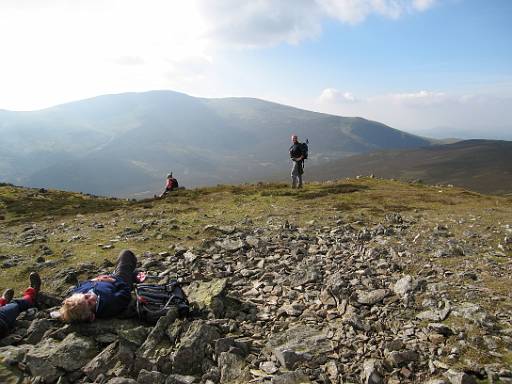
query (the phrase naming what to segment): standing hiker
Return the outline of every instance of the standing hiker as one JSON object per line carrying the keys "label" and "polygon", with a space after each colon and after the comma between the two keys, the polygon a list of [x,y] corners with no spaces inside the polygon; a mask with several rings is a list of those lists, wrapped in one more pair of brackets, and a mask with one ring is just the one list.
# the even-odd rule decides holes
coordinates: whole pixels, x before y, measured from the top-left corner
{"label": "standing hiker", "polygon": [[303,188],[302,174],[304,173],[304,161],[307,157],[307,144],[299,142],[297,135],[291,135],[292,145],[289,149],[290,157],[293,163],[291,174],[292,182],[292,188]]}
{"label": "standing hiker", "polygon": [[0,299],[0,339],[6,336],[14,327],[17,318],[20,313],[36,305],[36,298],[41,286],[41,280],[39,274],[32,272],[29,277],[30,285],[31,286],[24,291],[22,298],[13,300],[14,292],[12,289],[6,289]]}
{"label": "standing hiker", "polygon": [[137,260],[132,251],[125,250],[120,253],[117,261],[114,273],[109,275],[101,275],[80,284],[72,290],[71,295],[63,301],[63,305],[59,310],[59,316],[63,321],[68,322],[92,321],[96,318],[104,318],[113,317],[123,312],[129,305],[131,298],[131,293],[136,277],[134,273],[137,265]]}

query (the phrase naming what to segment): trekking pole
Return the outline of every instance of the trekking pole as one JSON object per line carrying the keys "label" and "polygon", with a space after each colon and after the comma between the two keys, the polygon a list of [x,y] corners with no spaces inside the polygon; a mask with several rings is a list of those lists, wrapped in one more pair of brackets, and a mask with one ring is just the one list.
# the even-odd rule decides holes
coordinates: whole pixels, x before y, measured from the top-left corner
{"label": "trekking pole", "polygon": [[[303,163],[302,165],[303,171],[304,169],[305,161],[304,160],[306,159],[303,159],[302,162]],[[309,144],[309,140],[307,137],[305,142],[307,146]]]}

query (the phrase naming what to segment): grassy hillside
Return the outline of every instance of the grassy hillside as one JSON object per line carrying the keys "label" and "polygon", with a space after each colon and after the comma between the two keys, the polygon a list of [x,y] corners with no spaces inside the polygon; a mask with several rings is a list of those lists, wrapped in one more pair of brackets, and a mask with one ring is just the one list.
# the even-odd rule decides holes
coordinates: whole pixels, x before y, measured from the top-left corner
{"label": "grassy hillside", "polygon": [[377,176],[389,178],[398,178],[404,180],[419,180],[432,184],[451,184],[484,193],[505,194],[512,194],[512,142],[508,141],[474,140],[469,140],[446,145],[438,145],[425,148],[410,150],[377,152],[364,155],[353,156],[324,165],[320,167],[310,166],[307,171],[307,178],[314,180],[325,180],[373,174]]}
{"label": "grassy hillside", "polygon": [[129,202],[119,199],[99,197],[92,195],[55,190],[51,190],[19,187],[9,184],[0,184],[0,224],[9,225],[19,222],[27,222],[33,220],[38,220],[47,219],[52,220],[56,217],[72,214],[83,214],[93,212],[110,211],[124,206],[128,206]]}
{"label": "grassy hillside", "polygon": [[[81,263],[102,263],[105,259],[114,260],[118,250],[125,248],[134,249],[137,253],[166,251],[179,246],[202,247],[216,234],[205,229],[207,225],[243,227],[248,226],[263,227],[274,221],[288,221],[298,226],[336,221],[377,223],[392,211],[415,217],[420,226],[432,227],[441,222],[453,223],[455,232],[462,234],[467,228],[461,223],[470,222],[473,228],[499,228],[497,232],[490,231],[486,237],[490,247],[495,249],[501,240],[502,225],[508,224],[512,208],[512,199],[482,195],[454,188],[441,188],[395,181],[364,178],[334,182],[309,184],[302,190],[291,190],[286,184],[261,184],[234,186],[225,186],[179,191],[165,199],[133,202],[95,198],[73,193],[55,192],[41,194],[36,191],[5,186],[0,188],[3,222],[0,237],[0,253],[5,260],[14,254],[19,261],[16,266],[0,269],[0,281],[9,282],[20,288],[25,284],[27,271],[41,268],[43,276],[49,277],[58,270]],[[38,264],[34,259],[43,254],[46,247],[53,253],[45,257],[46,263]]]}

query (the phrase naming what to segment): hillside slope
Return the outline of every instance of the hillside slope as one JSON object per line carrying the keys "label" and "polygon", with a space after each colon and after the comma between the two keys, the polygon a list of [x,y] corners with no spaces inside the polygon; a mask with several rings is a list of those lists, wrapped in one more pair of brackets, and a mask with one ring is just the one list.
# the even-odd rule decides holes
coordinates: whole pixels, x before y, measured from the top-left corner
{"label": "hillside slope", "polygon": [[[179,191],[165,199],[126,203],[109,212],[99,205],[96,213],[91,205],[79,214],[57,208],[76,198],[75,194],[51,191],[45,195],[54,218],[25,213],[0,227],[0,291],[11,285],[18,292],[26,286],[29,271],[39,270],[44,282],[39,311],[22,314],[13,333],[0,341],[0,380],[5,383],[35,380],[46,382],[109,382],[165,382],[296,383],[361,382],[414,383],[453,382],[474,383],[505,382],[510,379],[512,319],[512,199],[482,195],[456,189],[363,178],[333,182],[308,184],[303,190],[293,190],[282,184],[231,186]],[[50,310],[72,284],[112,270],[117,253],[126,247],[136,253],[141,267],[162,284],[178,276],[189,296],[193,311],[187,319],[176,320],[172,311],[156,327],[140,323],[129,310],[122,317],[69,326],[48,318]],[[10,187],[8,208],[34,191]],[[40,205],[35,212],[45,212]]]}
{"label": "hillside slope", "polygon": [[311,163],[319,163],[349,155],[390,148],[413,148],[431,144],[428,140],[399,131],[379,123],[359,118],[350,118],[317,113],[256,99],[242,98],[212,99],[197,98],[170,91],[151,92],[101,96],[35,112],[12,112],[0,111],[0,134],[7,139],[0,142],[0,178],[13,183],[39,187],[51,187],[107,195],[153,194],[162,187],[162,178],[172,170],[183,185],[191,186],[265,179],[272,172],[285,170],[288,162],[289,137],[292,132],[311,140],[312,150]]}
{"label": "hillside slope", "polygon": [[431,146],[426,148],[410,150],[378,152],[350,157],[325,164],[320,167],[308,166],[307,177],[311,180],[324,180],[373,174],[380,177],[410,180],[420,180],[432,184],[452,184],[485,193],[502,194],[512,194],[512,142],[508,141],[478,140],[467,140],[452,144]]}

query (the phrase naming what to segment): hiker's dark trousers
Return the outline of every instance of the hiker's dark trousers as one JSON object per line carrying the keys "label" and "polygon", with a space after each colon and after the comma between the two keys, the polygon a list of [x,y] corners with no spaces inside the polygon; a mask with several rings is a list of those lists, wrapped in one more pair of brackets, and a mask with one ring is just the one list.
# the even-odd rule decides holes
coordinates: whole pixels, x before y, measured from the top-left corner
{"label": "hiker's dark trousers", "polygon": [[29,301],[21,299],[16,299],[0,308],[0,339],[6,336],[10,331],[14,327],[16,319],[20,313],[24,311],[33,306]]}
{"label": "hiker's dark trousers", "polygon": [[123,280],[131,289],[135,280],[135,276],[134,274],[137,264],[137,260],[135,255],[129,250],[123,250],[119,255],[114,273],[114,275],[122,278]]}

